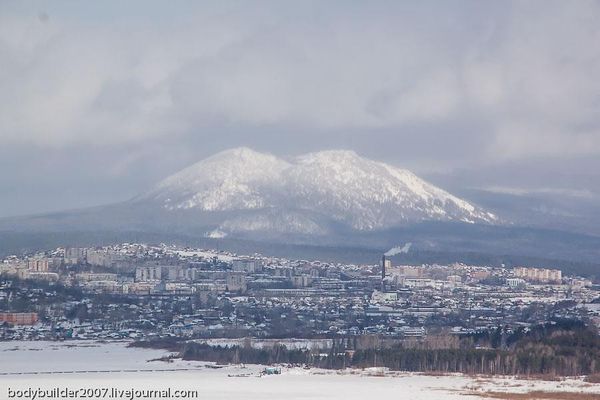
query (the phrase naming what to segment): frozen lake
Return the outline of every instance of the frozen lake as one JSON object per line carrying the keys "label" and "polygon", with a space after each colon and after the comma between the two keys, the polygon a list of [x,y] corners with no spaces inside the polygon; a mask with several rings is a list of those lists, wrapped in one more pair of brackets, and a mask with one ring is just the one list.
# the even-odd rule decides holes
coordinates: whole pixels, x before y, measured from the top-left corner
{"label": "frozen lake", "polygon": [[171,362],[151,360],[170,355],[169,351],[129,348],[125,342],[100,343],[87,341],[83,342],[0,342],[0,399],[8,399],[8,389],[21,390],[31,387],[49,389],[57,387],[86,388],[115,387],[125,389],[182,389],[198,391],[198,398],[211,399],[325,399],[364,400],[379,396],[398,399],[458,399],[483,390],[506,392],[524,392],[533,390],[554,391],[576,391],[600,393],[600,386],[587,384],[580,380],[570,380],[558,382],[528,381],[505,378],[473,378],[461,376],[431,376],[407,373],[390,373],[385,376],[372,376],[373,372],[360,370],[346,371],[306,370],[299,368],[284,368],[281,375],[259,377],[262,366],[227,366],[217,369],[211,364],[178,360]]}

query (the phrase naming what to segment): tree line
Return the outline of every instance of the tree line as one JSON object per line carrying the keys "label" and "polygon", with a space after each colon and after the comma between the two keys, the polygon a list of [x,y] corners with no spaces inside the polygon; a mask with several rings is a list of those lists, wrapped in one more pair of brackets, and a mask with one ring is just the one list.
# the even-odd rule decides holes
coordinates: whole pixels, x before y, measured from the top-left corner
{"label": "tree line", "polygon": [[507,332],[505,328],[460,338],[450,337],[446,340],[438,337],[431,343],[414,341],[391,343],[385,340],[346,338],[334,340],[330,349],[323,350],[289,349],[283,345],[260,349],[249,346],[212,346],[207,344],[191,342],[185,343],[180,353],[183,359],[210,361],[219,363],[280,364],[293,364],[332,369],[378,367],[386,367],[392,370],[404,371],[479,374],[565,376],[592,375],[600,373],[600,338],[594,328],[575,321],[562,321],[538,326],[534,328]]}

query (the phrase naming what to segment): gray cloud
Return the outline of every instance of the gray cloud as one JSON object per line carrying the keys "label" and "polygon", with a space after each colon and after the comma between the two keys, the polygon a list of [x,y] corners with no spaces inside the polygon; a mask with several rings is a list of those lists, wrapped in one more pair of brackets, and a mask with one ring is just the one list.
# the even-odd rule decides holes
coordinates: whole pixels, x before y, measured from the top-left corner
{"label": "gray cloud", "polygon": [[[99,203],[129,197],[159,178],[222,148],[244,145],[283,154],[294,154],[316,149],[344,147],[425,173],[484,169],[492,172],[486,186],[502,185],[511,172],[509,165],[531,159],[568,160],[571,164],[600,155],[599,109],[600,97],[600,3],[593,1],[563,2],[460,2],[389,2],[361,3],[337,2],[200,3],[180,3],[178,8],[152,2],[104,3],[102,7],[68,3],[17,3],[0,5],[0,154],[5,156],[0,181],[13,189],[0,200],[5,214]],[[47,189],[46,203],[32,201],[31,206],[19,205],[16,197],[54,176],[66,177]],[[75,189],[70,200],[63,195],[68,176],[74,181],[96,180],[104,190]],[[34,169],[30,156],[45,166],[43,170]],[[495,176],[506,167],[507,174],[501,179]],[[535,187],[552,184],[550,179]]]}

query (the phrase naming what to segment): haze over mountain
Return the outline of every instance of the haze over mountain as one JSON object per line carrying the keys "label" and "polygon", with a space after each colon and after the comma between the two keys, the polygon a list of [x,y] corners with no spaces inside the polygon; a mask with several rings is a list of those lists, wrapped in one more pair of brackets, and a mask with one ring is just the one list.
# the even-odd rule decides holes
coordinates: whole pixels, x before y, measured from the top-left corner
{"label": "haze over mountain", "polygon": [[493,2],[455,1],[432,4],[425,2],[272,2],[261,8],[246,2],[186,2],[175,7],[152,1],[104,2],[98,7],[90,7],[89,2],[0,1],[0,218],[120,202],[140,193],[168,174],[227,148],[243,145],[271,153],[295,155],[327,149],[353,149],[363,156],[406,168],[464,199],[461,188],[496,188],[543,193],[586,193],[600,204],[600,39],[600,2],[522,1]]}
{"label": "haze over mountain", "polygon": [[[268,7],[226,2],[191,2],[172,7],[149,1],[102,2],[102,7],[58,0],[51,2],[0,2],[0,255],[66,245],[95,245],[120,241],[182,242],[234,250],[244,242],[243,252],[320,257],[325,249],[349,262],[376,262],[383,251],[412,242],[409,252],[397,256],[408,262],[516,263],[514,256],[535,256],[556,267],[555,260],[597,263],[600,258],[600,58],[600,2],[588,1],[437,2],[433,7],[427,2],[270,2]],[[519,259],[531,266],[542,262]],[[373,251],[361,259],[359,252]]]}

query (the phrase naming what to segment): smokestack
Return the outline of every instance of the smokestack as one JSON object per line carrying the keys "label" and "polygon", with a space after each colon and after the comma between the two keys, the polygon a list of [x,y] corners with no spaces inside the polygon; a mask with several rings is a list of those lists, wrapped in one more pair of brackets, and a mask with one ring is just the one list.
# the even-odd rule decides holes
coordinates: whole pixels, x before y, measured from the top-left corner
{"label": "smokestack", "polygon": [[386,256],[385,253],[382,257],[381,264],[382,262],[382,272],[381,279],[384,280],[386,275]]}

